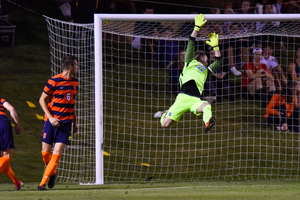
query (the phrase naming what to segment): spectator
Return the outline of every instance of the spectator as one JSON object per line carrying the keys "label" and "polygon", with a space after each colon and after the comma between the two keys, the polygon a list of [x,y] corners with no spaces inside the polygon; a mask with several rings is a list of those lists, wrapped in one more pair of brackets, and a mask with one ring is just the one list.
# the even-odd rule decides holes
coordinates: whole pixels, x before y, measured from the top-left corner
{"label": "spectator", "polygon": [[236,14],[253,14],[252,10],[251,9],[251,5],[249,0],[243,0],[241,3],[240,10],[239,8],[236,12]]}
{"label": "spectator", "polygon": [[[220,35],[223,35],[223,28],[222,30],[223,23],[221,22],[210,22],[209,25],[209,30],[210,32],[214,32]],[[221,14],[220,9],[218,8],[213,8],[215,9],[211,9],[211,13],[214,14]],[[220,41],[221,43],[223,42],[221,41]]]}
{"label": "spectator", "polygon": [[253,50],[253,54],[254,60],[251,62],[245,64],[242,82],[242,96],[247,99],[257,99],[261,101],[262,105],[262,107],[266,107],[268,99],[267,95],[264,91],[264,86],[266,86],[269,93],[271,97],[272,97],[275,92],[274,78],[273,76],[269,71],[266,65],[260,62],[262,55],[262,50],[258,48],[257,48]]}
{"label": "spectator", "polygon": [[169,71],[169,87],[172,94],[176,95],[179,93],[180,89],[180,87],[179,78],[184,66],[185,56],[186,51],[185,50],[181,50],[177,55],[174,61],[170,62],[167,67],[167,68]]}
{"label": "spectator", "polygon": [[[285,32],[285,28],[281,26],[280,25],[280,21],[270,21],[268,22],[256,22],[256,31],[259,32],[270,32],[270,29],[280,30],[282,33]],[[272,41],[280,43],[280,47],[283,49],[286,49],[284,42],[282,41],[283,37],[281,36],[274,36],[267,34],[269,35],[262,35],[261,37],[257,36],[255,37],[257,41],[267,41]],[[263,13],[266,14],[277,14],[278,12],[278,10],[276,6],[271,4],[265,4],[263,7]],[[260,45],[261,45],[260,42],[258,42],[259,44]],[[257,44],[256,46],[258,46]]]}
{"label": "spectator", "polygon": [[300,53],[300,47],[299,45],[296,49],[296,59],[292,62],[289,64],[288,72],[289,74],[289,79],[293,80],[294,82],[299,81],[300,81]]}
{"label": "spectator", "polygon": [[266,113],[265,116],[267,124],[274,125],[278,125],[277,130],[285,131],[289,132],[289,128],[290,129],[296,132],[299,132],[299,107],[296,107],[296,100],[295,96],[296,92],[299,92],[299,85],[298,87],[298,91],[295,90],[293,81],[289,81],[287,87],[284,87],[283,92],[280,94],[274,94],[271,100],[266,109]]}
{"label": "spectator", "polygon": [[264,12],[264,6],[267,5],[271,5],[272,9],[272,13],[275,14],[281,13],[281,10],[282,0],[277,0],[275,3],[275,0],[260,0],[257,4],[256,2],[254,13],[257,14],[263,14]]}
{"label": "spectator", "polygon": [[271,44],[270,43],[266,43],[264,46],[263,51],[263,55],[261,59],[261,62],[265,64],[268,68],[268,70],[272,73],[275,80],[275,84],[278,92],[282,90],[282,86],[286,87],[287,82],[286,78],[281,67],[278,63],[276,58],[272,56],[273,52],[273,48]]}
{"label": "spectator", "polygon": [[[230,27],[232,23],[233,22],[224,22],[223,29],[223,31],[225,35],[229,35],[230,33]],[[224,14],[234,14],[233,9],[231,4],[229,4],[225,6],[224,10]]]}
{"label": "spectator", "polygon": [[157,61],[156,66],[158,68],[166,68],[169,63],[175,60],[176,57],[179,52],[179,42],[178,40],[174,40],[174,32],[173,28],[169,27],[166,27],[163,32],[165,32],[161,35],[167,39],[165,40],[158,40],[157,52],[156,57],[157,55],[157,59],[154,59]]}
{"label": "spectator", "polygon": [[[249,52],[248,48],[251,46],[253,42],[249,41],[248,38],[234,38],[228,39],[224,41],[224,49],[226,50],[229,66],[232,73],[237,76],[241,75],[241,72],[237,70],[237,68],[241,70],[244,64],[249,62]],[[235,22],[230,25],[230,34],[235,36],[239,36],[241,32],[240,31],[240,25],[242,24],[238,23]]]}
{"label": "spectator", "polygon": [[[256,31],[261,32],[262,30],[263,32],[265,28],[268,28],[268,30],[270,26],[276,28],[278,28],[280,24],[280,21],[272,21],[268,22],[256,22]],[[263,13],[266,14],[275,14],[277,13],[276,8],[275,6],[270,4],[267,4],[263,6]]]}
{"label": "spectator", "polygon": [[[147,55],[149,56],[150,55],[155,52],[155,48],[153,42],[153,40],[149,39],[142,38],[141,36],[153,36],[155,34],[155,30],[157,30],[156,34],[157,33],[161,33],[163,29],[163,27],[161,23],[159,22],[148,22],[142,21],[144,22],[135,22],[134,31],[134,35],[142,35],[138,37],[134,37],[132,42],[132,46],[133,48],[143,52]],[[146,7],[143,12],[143,14],[154,14],[154,9],[149,7]]]}
{"label": "spectator", "polygon": [[[245,0],[243,1],[242,1],[240,10],[239,10],[234,13],[239,14],[253,14],[253,11],[251,9],[251,5],[249,0]],[[241,27],[242,34],[244,32],[250,32],[254,30],[255,28],[255,26],[254,22],[241,22],[242,26]]]}
{"label": "spectator", "polygon": [[215,8],[211,9],[211,14],[221,14],[221,12],[219,8]]}
{"label": "spectator", "polygon": [[256,3],[254,11],[255,14],[263,14],[263,10],[264,4],[265,6],[268,2],[268,0],[260,0],[260,1]]}

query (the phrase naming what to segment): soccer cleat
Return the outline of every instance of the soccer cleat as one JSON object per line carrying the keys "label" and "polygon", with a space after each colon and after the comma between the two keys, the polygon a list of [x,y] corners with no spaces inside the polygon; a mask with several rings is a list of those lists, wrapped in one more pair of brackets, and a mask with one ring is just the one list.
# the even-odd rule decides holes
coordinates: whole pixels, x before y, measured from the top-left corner
{"label": "soccer cleat", "polygon": [[58,170],[56,170],[56,174],[51,176],[50,177],[48,183],[48,188],[53,188],[55,185],[56,179],[58,175]]}
{"label": "soccer cleat", "polygon": [[15,187],[17,191],[22,190],[22,188],[24,184],[20,181],[18,180],[15,185]]}
{"label": "soccer cleat", "polygon": [[45,185],[41,185],[43,186],[38,186],[37,190],[43,191],[48,189],[45,188]]}
{"label": "soccer cleat", "polygon": [[157,119],[161,118],[163,114],[167,112],[167,110],[163,111],[159,111],[154,114],[154,118],[158,118]]}
{"label": "soccer cleat", "polygon": [[241,72],[239,71],[234,67],[233,68],[232,66],[231,71],[235,76],[237,76],[241,75]]}
{"label": "soccer cleat", "polygon": [[205,127],[205,131],[208,132],[209,132],[212,127],[214,126],[216,119],[215,117],[211,117],[209,121],[209,123],[208,121]]}

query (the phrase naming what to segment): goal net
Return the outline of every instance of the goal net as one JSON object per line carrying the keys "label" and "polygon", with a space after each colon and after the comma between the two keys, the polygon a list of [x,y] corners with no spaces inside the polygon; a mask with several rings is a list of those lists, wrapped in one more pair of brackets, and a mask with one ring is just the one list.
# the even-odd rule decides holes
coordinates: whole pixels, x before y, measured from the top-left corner
{"label": "goal net", "polygon": [[[196,41],[196,49],[207,53],[209,63],[213,62],[214,57],[205,41],[209,32],[217,32],[220,36],[220,47],[223,62],[218,73],[210,77],[206,84],[203,99],[211,102],[213,114],[217,119],[216,124],[209,133],[205,133],[202,118],[188,112],[183,115],[178,123],[174,123],[170,128],[162,128],[158,119],[152,117],[156,112],[168,109],[174,101],[179,90],[178,77],[182,69],[181,59],[184,55],[188,39],[193,27],[194,15],[95,15],[95,24],[78,24],[64,22],[46,17],[49,33],[50,48],[53,74],[60,73],[60,61],[66,55],[72,54],[78,58],[80,69],[78,76],[80,83],[77,101],[78,120],[80,128],[79,133],[73,134],[69,145],[66,149],[59,165],[60,173],[60,181],[66,182],[99,183],[117,181],[206,180],[210,179],[223,180],[240,180],[270,178],[297,178],[299,173],[299,133],[290,128],[290,132],[276,130],[277,125],[268,125],[265,118],[266,110],[263,104],[268,104],[261,97],[257,99],[245,98],[242,92],[242,75],[235,76],[231,70],[233,66],[238,71],[244,73],[244,68],[253,58],[252,53],[254,48],[270,49],[287,80],[291,79],[292,64],[297,58],[296,50],[299,43],[299,16],[286,14],[278,15],[264,14],[266,15],[206,15],[208,22],[200,31]],[[276,91],[281,89],[276,81],[282,78],[274,80]],[[267,86],[263,90],[269,90]]]}

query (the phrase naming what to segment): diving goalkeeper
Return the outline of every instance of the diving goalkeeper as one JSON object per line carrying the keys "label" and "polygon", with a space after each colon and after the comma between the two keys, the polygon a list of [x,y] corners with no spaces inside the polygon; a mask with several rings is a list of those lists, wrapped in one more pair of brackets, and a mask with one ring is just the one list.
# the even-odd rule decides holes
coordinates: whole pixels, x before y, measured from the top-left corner
{"label": "diving goalkeeper", "polygon": [[212,47],[215,53],[216,60],[212,64],[208,66],[207,57],[204,52],[200,51],[195,51],[195,40],[198,33],[201,27],[205,24],[207,20],[204,20],[204,15],[200,14],[201,15],[195,16],[195,26],[188,43],[185,59],[185,64],[182,72],[179,79],[180,83],[180,91],[176,98],[175,102],[173,104],[168,110],[164,111],[159,111],[153,116],[156,118],[160,118],[160,120],[162,127],[169,127],[174,121],[178,122],[180,118],[184,113],[188,111],[192,112],[198,116],[203,113],[203,120],[205,124],[205,131],[209,132],[214,125],[216,120],[212,115],[211,106],[208,102],[200,99],[200,97],[203,91],[204,85],[206,78],[216,72],[221,64],[221,54],[219,50],[218,43],[219,36],[215,33],[209,33],[208,36],[209,40],[205,42]]}

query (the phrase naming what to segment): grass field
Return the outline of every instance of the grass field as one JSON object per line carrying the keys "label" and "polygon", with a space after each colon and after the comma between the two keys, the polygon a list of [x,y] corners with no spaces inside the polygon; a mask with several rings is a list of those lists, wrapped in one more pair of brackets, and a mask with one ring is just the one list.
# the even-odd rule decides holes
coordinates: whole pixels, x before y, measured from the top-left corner
{"label": "grass field", "polygon": [[120,199],[141,200],[151,200],[156,199],[161,200],[165,199],[176,200],[200,199],[215,200],[239,199],[248,200],[259,199],[268,200],[294,200],[299,199],[300,191],[300,185],[298,181],[290,180],[286,181],[272,180],[263,180],[261,181],[251,181],[219,182],[212,181],[200,182],[188,182],[166,183],[129,183],[117,184],[95,185],[84,185],[62,184],[55,186],[55,189],[47,191],[36,191],[37,183],[27,183],[24,187],[22,191],[13,191],[12,185],[4,184],[0,184],[0,199],[7,200],[11,199],[15,200],[22,199],[68,199],[72,200],[87,199],[95,199],[110,200]]}

